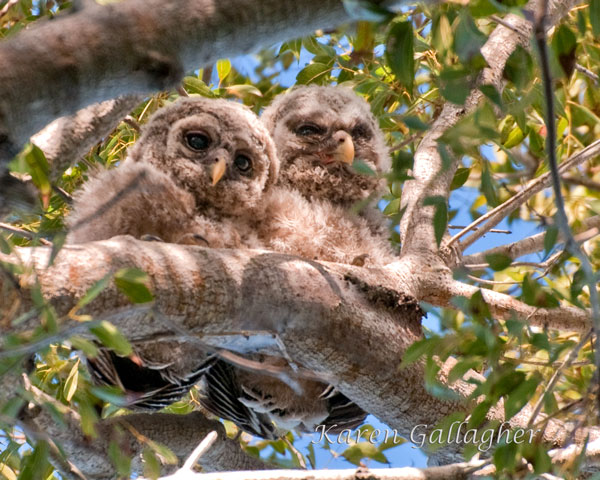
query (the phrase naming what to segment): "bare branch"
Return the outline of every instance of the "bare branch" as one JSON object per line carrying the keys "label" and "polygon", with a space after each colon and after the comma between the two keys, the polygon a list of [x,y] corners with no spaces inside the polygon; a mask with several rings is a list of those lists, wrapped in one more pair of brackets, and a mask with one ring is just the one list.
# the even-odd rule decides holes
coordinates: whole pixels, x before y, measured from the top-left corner
{"label": "bare branch", "polygon": [[[486,257],[490,255],[497,254],[505,255],[513,260],[527,254],[538,252],[544,249],[544,242],[547,232],[543,232],[509,244],[496,247],[480,252],[463,257],[463,263],[467,266],[475,264],[482,264],[486,262]],[[578,242],[588,241],[591,237],[587,233],[596,235],[596,229],[600,228],[600,216],[593,216],[583,221],[580,230],[584,230],[577,238]],[[562,240],[562,234],[559,233],[558,241]]]}
{"label": "bare branch", "polygon": [[598,75],[588,69],[584,67],[578,63],[575,63],[575,69],[583,74],[592,80],[595,85],[598,86],[600,82],[600,79]]}
{"label": "bare branch", "polygon": [[59,118],[48,125],[42,130],[30,138],[31,142],[40,148],[44,153],[51,167],[54,179],[60,176],[65,169],[79,160],[95,145],[113,130],[123,118],[143,100],[143,96],[137,95],[130,95],[92,105],[79,111],[71,116]]}
{"label": "bare branch", "polygon": [[[455,235],[448,241],[447,246],[450,246],[458,242],[458,247],[463,251],[504,219],[509,214],[528,200],[534,195],[553,184],[549,171],[539,177],[528,182],[526,186],[515,195],[502,204],[483,215],[473,222],[467,227]],[[594,158],[600,154],[600,140],[597,140],[579,152],[575,154],[561,164],[558,169],[559,173],[563,174],[573,168],[588,160]],[[475,227],[485,224],[465,239],[459,242],[460,237],[461,238]]]}

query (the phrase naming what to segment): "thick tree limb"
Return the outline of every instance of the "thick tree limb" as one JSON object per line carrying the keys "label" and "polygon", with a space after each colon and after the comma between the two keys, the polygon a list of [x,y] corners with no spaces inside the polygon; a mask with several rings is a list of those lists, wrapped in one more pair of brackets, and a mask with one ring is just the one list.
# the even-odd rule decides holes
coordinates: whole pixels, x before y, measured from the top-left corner
{"label": "thick tree limb", "polygon": [[[308,34],[319,28],[332,27],[350,20],[340,0],[326,0],[316,3],[309,0],[181,0],[173,3],[160,0],[128,0],[101,6],[89,1],[82,10],[40,23],[0,43],[0,165],[17,153],[29,138],[58,117],[72,114],[89,105],[125,95],[144,94],[173,87],[180,81],[184,73],[224,57],[246,53],[275,42]],[[35,62],[22,61],[35,58]]]}
{"label": "thick tree limb", "polygon": [[130,95],[92,105],[81,110],[72,116],[62,117],[52,122],[31,138],[31,142],[40,148],[44,153],[49,163],[54,178],[60,175],[68,167],[79,160],[97,143],[112,131],[121,120],[143,100],[143,95]]}
{"label": "thick tree limb", "polygon": [[[292,361],[325,377],[351,399],[405,436],[418,424],[433,425],[449,412],[470,410],[464,400],[452,401],[431,396],[424,387],[422,366],[418,363],[398,370],[405,349],[421,336],[420,314],[414,300],[400,292],[418,292],[418,298],[448,303],[452,294],[471,296],[477,289],[453,281],[449,269],[442,265],[428,264],[427,259],[406,257],[384,269],[370,269],[331,263],[318,263],[275,253],[256,251],[218,250],[139,241],[126,237],[116,237],[111,240],[62,248],[52,267],[46,268],[51,250],[45,247],[16,249],[19,258],[35,268],[44,294],[60,315],[66,315],[90,287],[109,272],[125,267],[137,267],[149,273],[155,298],[154,308],[177,326],[178,332],[148,311],[112,315],[112,321],[133,341],[155,338],[181,338],[180,329],[216,346],[229,347],[234,332],[268,331],[278,335]],[[578,329],[589,320],[584,311],[568,308],[536,311],[505,295],[485,290],[484,295],[494,314],[508,316],[514,308],[522,318],[529,314],[531,323],[546,321],[552,326],[558,325],[561,317],[566,328]],[[100,316],[126,305],[127,301],[114,285],[109,285],[98,298],[85,308],[85,313]],[[472,392],[474,385],[460,381],[450,386],[464,399]],[[547,440],[557,442],[556,432],[562,431],[558,442],[567,438],[569,430],[563,426],[548,430]],[[24,319],[18,329],[35,328],[38,319]],[[5,292],[1,304],[8,305],[10,290],[0,282],[0,291]],[[188,355],[198,355],[198,364],[205,358],[204,350],[191,348]],[[21,275],[20,281],[26,288],[34,277]],[[492,417],[502,420],[502,408],[498,407]],[[529,417],[525,414],[516,424],[526,425]],[[71,319],[62,326],[68,328],[77,321]],[[14,331],[14,327],[5,324],[2,329]],[[439,291],[447,291],[447,297],[440,297]]]}

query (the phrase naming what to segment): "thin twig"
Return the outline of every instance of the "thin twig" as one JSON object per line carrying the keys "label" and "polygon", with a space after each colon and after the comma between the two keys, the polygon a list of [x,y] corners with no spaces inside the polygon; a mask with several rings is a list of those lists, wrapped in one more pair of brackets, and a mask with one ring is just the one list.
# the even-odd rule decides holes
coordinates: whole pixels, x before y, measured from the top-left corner
{"label": "thin twig", "polygon": [[19,3],[19,0],[8,0],[8,2],[4,5],[0,11],[0,19],[5,15],[7,14],[10,9],[11,8]]}
{"label": "thin twig", "polygon": [[[489,233],[494,233],[511,234],[512,232],[513,231],[501,229],[491,229],[490,228]],[[463,229],[468,228],[465,226],[451,225],[447,225],[449,229]],[[471,230],[475,230],[473,231],[479,230],[475,227],[471,228]]]}
{"label": "thin twig", "polygon": [[55,193],[68,205],[72,205],[73,201],[73,197],[67,192],[63,189],[62,188],[52,184],[52,188]]}
{"label": "thin twig", "polygon": [[[463,251],[469,246],[498,224],[509,214],[536,194],[546,188],[552,185],[552,179],[549,171],[539,177],[528,182],[526,186],[520,191],[502,204],[496,207],[480,217],[473,222],[466,228],[460,231],[447,242],[447,246],[451,246],[455,243],[459,242],[459,247]],[[600,154],[600,138],[572,156],[560,165],[559,170],[561,174],[582,163]],[[482,227],[464,240],[460,242],[458,241],[474,227],[485,223]]]}
{"label": "thin twig", "polygon": [[194,450],[185,462],[181,469],[185,471],[193,471],[193,468],[201,457],[207,452],[217,439],[218,435],[216,431],[211,431],[200,443]]}
{"label": "thin twig", "polygon": [[141,127],[140,125],[135,118],[130,115],[125,116],[122,121],[134,129],[137,133],[141,133]]}
{"label": "thin twig", "polygon": [[[572,255],[579,259],[586,283],[589,289],[590,302],[592,309],[592,315],[593,329],[595,333],[595,346],[594,350],[596,367],[596,380],[600,383],[600,301],[598,297],[596,276],[589,258],[581,249],[570,229],[561,190],[561,180],[556,155],[556,130],[554,108],[554,96],[546,36],[546,27],[548,11],[548,0],[543,0],[537,13],[534,29],[535,37],[539,52],[546,109],[545,121],[547,133],[546,146],[548,161],[557,211],[555,217],[557,225],[565,239],[565,247]],[[598,398],[598,405],[600,408],[600,398]]]}
{"label": "thin twig", "polygon": [[35,233],[25,230],[15,226],[0,222],[0,229],[13,234],[29,240],[33,240],[37,238],[41,244],[48,246],[52,246],[51,242],[41,237],[37,237]]}
{"label": "thin twig", "polygon": [[[548,232],[541,232],[541,233],[504,245],[493,248],[466,256],[462,259],[467,269],[487,268],[487,264],[483,265],[488,255],[499,254],[507,256],[514,259],[524,255],[534,253],[543,250],[545,238]],[[579,242],[584,242],[593,237],[600,226],[600,216],[595,216],[585,219],[582,223],[582,227],[588,229],[581,233],[577,234],[576,239]],[[520,265],[528,266],[528,262],[520,262]],[[562,237],[559,231],[558,239],[560,242]]]}
{"label": "thin twig", "polygon": [[584,177],[578,176],[564,176],[563,179],[565,183],[584,186],[588,188],[593,190],[600,191],[600,183]]}
{"label": "thin twig", "polygon": [[582,73],[592,80],[596,86],[598,86],[600,82],[600,77],[596,74],[578,63],[575,64],[575,69],[580,72]]}

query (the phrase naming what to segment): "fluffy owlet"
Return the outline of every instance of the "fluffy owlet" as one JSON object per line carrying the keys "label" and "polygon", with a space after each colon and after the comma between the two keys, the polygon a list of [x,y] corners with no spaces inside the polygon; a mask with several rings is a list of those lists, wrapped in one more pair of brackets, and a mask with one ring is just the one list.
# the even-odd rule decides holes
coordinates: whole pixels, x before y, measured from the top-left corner
{"label": "fluffy owlet", "polygon": [[74,208],[68,222],[71,229],[68,239],[70,243],[79,243],[127,234],[140,238],[145,235],[154,236],[171,243],[198,243],[215,247],[253,246],[253,232],[247,228],[245,219],[261,208],[261,198],[265,189],[274,183],[277,176],[278,162],[269,134],[249,109],[235,102],[195,97],[183,99],[156,112],[146,125],[142,134],[122,166],[102,173],[89,180],[75,197]]}
{"label": "fluffy owlet", "polygon": [[[381,174],[390,169],[390,156],[381,130],[366,101],[347,88],[336,86],[320,86],[312,85],[294,89],[275,98],[272,104],[264,110],[261,118],[273,137],[281,165],[279,184],[296,189],[307,198],[324,200],[338,206],[347,209],[362,201],[373,200],[385,187],[385,181],[378,175],[361,174],[351,165],[358,160],[374,173]],[[371,218],[373,212],[364,212],[365,218]]]}
{"label": "fluffy owlet", "polygon": [[[277,211],[277,203],[264,201],[263,192],[275,181],[277,162],[269,135],[254,114],[238,104],[221,100],[187,99],[159,111],[151,118],[124,165],[91,179],[77,196],[70,224],[78,227],[68,236],[71,243],[102,239],[127,233],[137,237],[155,236],[167,242],[194,243],[199,239],[214,247],[262,246],[264,240],[276,235],[266,216]],[[232,421],[245,431],[267,438],[275,438],[277,434],[272,419],[276,420],[282,429],[300,425],[307,427],[319,421],[349,429],[361,423],[365,416],[363,411],[327,384],[314,381],[302,381],[302,394],[292,391],[285,383],[259,373],[241,371],[222,361],[204,360],[195,347],[182,342],[167,341],[133,345],[137,353],[131,358],[123,358],[106,349],[101,349],[99,356],[88,362],[93,376],[98,383],[121,386],[125,392],[128,406],[135,409],[158,409],[178,400],[201,378],[201,403],[212,413]],[[285,208],[294,208],[289,202]]]}

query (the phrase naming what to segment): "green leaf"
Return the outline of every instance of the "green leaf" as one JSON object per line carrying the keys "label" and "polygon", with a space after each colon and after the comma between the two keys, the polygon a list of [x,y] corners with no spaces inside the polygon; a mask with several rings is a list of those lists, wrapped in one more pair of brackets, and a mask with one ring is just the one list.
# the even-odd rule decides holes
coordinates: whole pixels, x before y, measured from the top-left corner
{"label": "green leaf", "polygon": [[215,96],[214,92],[200,79],[195,77],[190,76],[186,76],[183,80],[183,85],[186,91],[191,94],[198,94],[210,98],[214,98]]}
{"label": "green leaf", "polygon": [[401,200],[400,198],[396,198],[389,202],[384,209],[383,212],[386,215],[392,215],[397,214],[400,208]]}
{"label": "green leaf", "polygon": [[105,276],[93,284],[79,301],[74,309],[76,311],[81,309],[95,299],[108,285],[113,274],[110,273]]}
{"label": "green leaf", "polygon": [[590,0],[589,9],[590,22],[592,27],[593,34],[596,38],[600,37],[600,0]]}
{"label": "green leaf", "polygon": [[512,258],[506,255],[500,254],[490,254],[485,257],[487,262],[494,271],[501,271],[509,267],[512,262]]}
{"label": "green leaf", "polygon": [[48,467],[49,469],[48,457],[49,451],[48,444],[44,441],[40,440],[36,444],[32,453],[26,456],[24,456],[20,474],[19,475],[19,480],[41,480],[46,478]]}
{"label": "green leaf", "polygon": [[231,71],[232,66],[230,60],[226,59],[220,59],[222,60],[218,60],[216,66],[218,75],[221,82],[223,82],[227,76],[228,76]]}
{"label": "green leaf", "polygon": [[476,428],[484,421],[489,410],[492,406],[492,402],[488,400],[484,400],[475,407],[472,412],[467,425],[471,428]]}
{"label": "green leaf", "polygon": [[31,176],[32,183],[39,189],[46,203],[49,199],[52,192],[51,184],[49,178],[49,166],[46,157],[42,150],[35,145],[31,144],[25,149],[24,156],[28,172]]}
{"label": "green leaf", "polygon": [[451,184],[450,189],[453,190],[457,189],[461,187],[465,184],[469,177],[471,170],[470,168],[461,168],[463,167],[457,169],[454,176]]}
{"label": "green leaf", "polygon": [[347,448],[341,455],[354,465],[359,465],[363,458],[369,458],[382,463],[389,463],[384,454],[373,444],[369,442],[361,442]]}
{"label": "green leaf", "polygon": [[252,85],[246,84],[241,84],[237,85],[231,85],[226,87],[227,93],[234,95],[241,98],[247,95],[253,95],[259,97],[263,96],[262,92],[256,87]]}
{"label": "green leaf", "polygon": [[423,206],[434,206],[435,209],[433,221],[435,238],[438,245],[439,246],[447,227],[448,217],[447,204],[445,198],[441,196],[432,196],[424,199]]}
{"label": "green leaf", "polygon": [[457,380],[462,379],[465,374],[470,370],[480,367],[481,363],[479,360],[473,359],[467,359],[463,360],[459,360],[453,367],[448,375],[448,382],[451,384]]}
{"label": "green leaf", "polygon": [[481,176],[481,189],[486,199],[488,206],[495,207],[500,203],[496,194],[496,189],[488,166],[485,163]]}
{"label": "green leaf", "polygon": [[113,324],[107,321],[103,321],[97,326],[90,328],[90,330],[100,341],[105,346],[115,351],[119,356],[129,356],[132,352],[132,348],[129,342]]}
{"label": "green leaf", "polygon": [[440,91],[444,98],[458,105],[463,105],[465,102],[470,92],[470,73],[462,68],[445,68],[440,74],[438,78]]}
{"label": "green leaf", "polygon": [[131,466],[131,459],[123,450],[120,446],[118,442],[114,440],[110,442],[108,452],[110,458],[117,471],[118,476],[126,478],[130,478]]}
{"label": "green leaf", "polygon": [[297,74],[296,79],[296,84],[307,84],[311,83],[324,84],[327,79],[327,75],[332,68],[328,65],[320,63],[312,63],[307,66]]}
{"label": "green leaf", "polygon": [[550,225],[547,229],[544,238],[544,249],[546,255],[553,249],[556,243],[558,238],[559,230],[556,225]]}
{"label": "green leaf", "polygon": [[359,159],[355,159],[352,165],[352,169],[358,173],[362,175],[371,176],[376,176],[377,174],[372,168],[363,161]]}
{"label": "green leaf", "polygon": [[400,368],[404,368],[410,365],[434,349],[438,342],[431,339],[424,339],[416,342],[410,345],[405,352],[402,358]]}
{"label": "green leaf", "polygon": [[552,40],[552,47],[567,78],[569,79],[575,68],[576,56],[577,38],[570,28],[563,23],[558,28],[554,34]]}
{"label": "green leaf", "polygon": [[505,416],[505,420],[509,420],[511,418],[521,410],[533,396],[540,382],[539,378],[531,377],[518,385],[514,390],[507,395],[504,402]]}
{"label": "green leaf", "polygon": [[469,14],[467,10],[461,10],[458,24],[457,24],[454,37],[454,49],[462,63],[469,66],[474,69],[483,69],[487,64],[480,50],[487,40],[486,36],[477,28],[473,19]]}
{"label": "green leaf", "polygon": [[525,90],[533,80],[533,74],[534,64],[532,59],[530,53],[521,46],[517,46],[507,61],[504,72],[505,77],[515,85],[518,90]]}
{"label": "green leaf", "polygon": [[143,473],[145,478],[149,478],[155,480],[160,476],[161,467],[160,462],[154,451],[150,447],[145,447],[142,453],[142,457],[144,462]]}
{"label": "green leaf", "polygon": [[498,107],[501,109],[504,109],[504,105],[500,94],[494,85],[489,84],[484,85],[480,85],[479,89],[484,95]]}
{"label": "green leaf", "polygon": [[129,268],[127,269],[122,269],[115,273],[114,278],[115,283],[119,290],[123,293],[134,303],[145,303],[153,301],[154,297],[148,287],[150,280],[146,273],[136,268]]}
{"label": "green leaf", "polygon": [[515,126],[511,131],[508,136],[507,140],[505,141],[503,146],[508,149],[512,148],[520,144],[524,140],[525,136],[524,132],[518,127],[520,126]]}
{"label": "green leaf", "polygon": [[407,21],[393,24],[389,32],[386,42],[386,60],[397,80],[411,93],[413,88],[415,67],[414,52],[414,36],[411,22]]}
{"label": "green leaf", "polygon": [[111,403],[118,406],[124,406],[126,403],[124,396],[124,392],[116,386],[103,386],[99,387],[91,387],[90,392],[96,397],[106,402]]}
{"label": "green leaf", "polygon": [[423,131],[425,131],[429,129],[429,125],[421,121],[418,117],[414,116],[408,116],[403,118],[403,122],[404,122],[406,126],[412,130]]}
{"label": "green leaf", "polygon": [[73,396],[77,390],[78,385],[79,363],[78,359],[73,366],[65,382],[63,389],[63,395],[66,401],[70,402]]}

